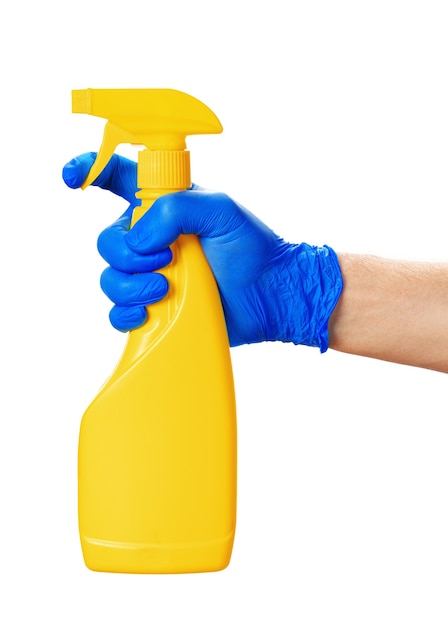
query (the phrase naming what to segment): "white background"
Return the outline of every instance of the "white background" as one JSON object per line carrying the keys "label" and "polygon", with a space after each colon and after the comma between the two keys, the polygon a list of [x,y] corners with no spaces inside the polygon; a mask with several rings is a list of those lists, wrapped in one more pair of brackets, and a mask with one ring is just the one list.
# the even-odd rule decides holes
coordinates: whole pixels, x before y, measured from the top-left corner
{"label": "white background", "polygon": [[1,289],[0,560],[2,575],[0,622],[5,625],[44,624],[197,626],[268,623],[286,625],[446,625],[448,621],[448,445],[447,378],[443,374],[291,345],[261,344],[232,350],[238,405],[239,441],[239,481],[237,534],[231,566],[222,573],[173,576],[108,575],[89,572],[83,564],[77,535],[76,460],[80,417],[121,354],[125,339],[108,325],[109,304],[97,282],[104,265],[96,251],[96,235],[126,208],[124,201],[97,189],[72,192],[61,182],[61,167],[74,155],[100,147],[103,120],[71,115],[71,90],[92,87],[170,87],[191,93],[212,108],[225,126],[223,135],[191,138],[193,180],[230,194],[290,241],[332,245],[334,249],[424,260],[447,259],[446,214],[448,203],[448,8],[444,0],[308,1],[227,0],[219,5],[209,0],[25,2],[4,3],[0,9],[1,87]]}

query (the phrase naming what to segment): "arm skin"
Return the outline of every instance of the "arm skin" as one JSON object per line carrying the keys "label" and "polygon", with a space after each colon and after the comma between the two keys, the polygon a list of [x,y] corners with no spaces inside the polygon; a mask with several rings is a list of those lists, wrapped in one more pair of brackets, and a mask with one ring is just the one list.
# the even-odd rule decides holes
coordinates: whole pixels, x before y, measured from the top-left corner
{"label": "arm skin", "polygon": [[448,263],[428,262],[414,262],[386,259],[373,256],[339,253],[338,257],[344,281],[344,289],[329,321],[330,348],[339,351],[448,373]]}

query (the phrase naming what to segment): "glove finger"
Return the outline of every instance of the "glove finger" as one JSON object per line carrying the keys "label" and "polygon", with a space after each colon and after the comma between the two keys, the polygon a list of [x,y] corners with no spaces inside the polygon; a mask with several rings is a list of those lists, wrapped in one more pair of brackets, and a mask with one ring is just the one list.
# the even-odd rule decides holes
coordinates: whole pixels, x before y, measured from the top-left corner
{"label": "glove finger", "polygon": [[[137,184],[137,164],[133,161],[124,157],[114,154],[104,169],[92,184],[98,186],[115,194],[125,199],[134,206],[138,203],[134,195],[138,189]],[[96,158],[96,152],[88,152],[74,158],[64,166],[62,174],[64,182],[71,188],[79,188],[85,180]]]}
{"label": "glove finger", "polygon": [[142,255],[135,252],[129,248],[125,241],[125,236],[129,230],[130,224],[130,215],[126,213],[114,223],[107,228],[99,235],[97,245],[99,253],[107,263],[115,269],[131,274],[136,273],[148,272],[162,268],[171,262],[172,258],[172,253],[169,248],[150,254]]}
{"label": "glove finger", "polygon": [[88,152],[73,158],[63,167],[62,176],[64,181],[67,186],[73,189],[79,188],[87,177],[88,173],[90,170],[96,157],[96,152]]}
{"label": "glove finger", "polygon": [[139,327],[144,324],[148,317],[147,310],[144,306],[124,307],[115,306],[110,310],[109,318],[111,323],[114,328],[122,332],[126,332]]}
{"label": "glove finger", "polygon": [[168,291],[168,281],[162,274],[154,273],[130,274],[118,271],[111,267],[107,267],[103,272],[100,279],[100,284],[103,291],[114,304],[123,307],[129,307],[147,305],[154,303],[162,299]]}
{"label": "glove finger", "polygon": [[137,183],[137,164],[133,161],[124,157],[114,154],[104,169],[95,180],[92,184],[98,186],[115,194],[125,199],[134,206],[140,202],[135,198],[135,194],[138,190]]}

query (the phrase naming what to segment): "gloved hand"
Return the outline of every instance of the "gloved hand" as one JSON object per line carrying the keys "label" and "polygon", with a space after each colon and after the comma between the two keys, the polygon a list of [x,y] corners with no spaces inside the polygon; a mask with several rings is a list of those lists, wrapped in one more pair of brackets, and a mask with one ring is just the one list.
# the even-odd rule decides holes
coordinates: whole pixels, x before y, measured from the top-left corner
{"label": "gloved hand", "polygon": [[[99,252],[110,265],[101,276],[101,288],[115,304],[111,311],[110,319],[114,327],[124,332],[145,323],[147,313],[145,306],[162,298],[168,290],[166,279],[155,271],[172,260],[169,246],[181,234],[195,234],[199,236],[202,247],[219,287],[231,346],[264,341],[280,341],[319,347],[322,353],[328,349],[328,321],[342,291],[342,278],[336,254],[331,248],[288,243],[281,239],[254,215],[223,193],[213,192],[194,186],[190,190],[163,196],[156,201],[148,212],[130,229],[132,208],[136,203],[136,163],[115,155],[94,184],[118,194],[132,203],[122,217],[100,234],[98,241]],[[79,187],[85,179],[96,154],[88,153],[74,159],[64,167],[63,178],[71,188]]]}

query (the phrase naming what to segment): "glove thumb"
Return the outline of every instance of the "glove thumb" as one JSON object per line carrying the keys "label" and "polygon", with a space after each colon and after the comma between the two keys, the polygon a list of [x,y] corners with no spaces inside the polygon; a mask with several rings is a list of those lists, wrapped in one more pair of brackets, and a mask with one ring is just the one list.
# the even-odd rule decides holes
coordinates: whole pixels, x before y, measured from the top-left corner
{"label": "glove thumb", "polygon": [[195,186],[190,190],[173,193],[162,196],[155,201],[150,210],[143,215],[126,235],[126,243],[132,250],[141,254],[146,254],[166,248],[170,245],[182,234],[194,234],[204,237],[211,237],[219,235],[219,228],[224,220],[219,218],[222,214],[222,208],[219,198],[225,194],[207,192],[201,188]]}

